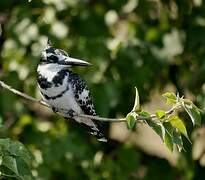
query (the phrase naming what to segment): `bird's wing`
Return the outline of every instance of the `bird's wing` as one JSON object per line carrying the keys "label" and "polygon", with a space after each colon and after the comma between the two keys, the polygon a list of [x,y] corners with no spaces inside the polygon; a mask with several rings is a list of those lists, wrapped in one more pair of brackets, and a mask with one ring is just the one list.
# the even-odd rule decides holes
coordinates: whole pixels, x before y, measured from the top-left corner
{"label": "bird's wing", "polygon": [[90,93],[84,80],[81,79],[79,75],[71,72],[69,72],[69,80],[72,85],[74,96],[75,94],[75,98],[78,104],[81,108],[83,112],[87,115],[97,116],[96,115],[96,114],[92,100],[90,96]]}
{"label": "bird's wing", "polygon": [[[92,100],[90,96],[90,93],[86,84],[84,80],[81,79],[79,75],[69,71],[69,81],[72,85],[73,92],[75,96],[75,98],[78,104],[81,108],[84,113],[84,114],[89,115],[96,116],[96,114]],[[99,141],[107,141],[103,134],[100,130],[101,124],[100,126],[100,122],[95,122],[90,119],[86,119],[81,118],[81,122],[84,123],[89,131],[89,133],[96,137]]]}

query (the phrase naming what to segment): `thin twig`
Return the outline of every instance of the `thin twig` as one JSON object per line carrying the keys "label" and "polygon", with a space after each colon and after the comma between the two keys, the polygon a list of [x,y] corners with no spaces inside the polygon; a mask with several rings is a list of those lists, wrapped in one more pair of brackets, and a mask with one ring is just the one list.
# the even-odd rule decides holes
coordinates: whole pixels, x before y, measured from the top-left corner
{"label": "thin twig", "polygon": [[41,100],[38,100],[30,96],[15,89],[8,85],[2,81],[0,81],[0,85],[1,87],[10,91],[17,95],[22,97],[28,100],[38,103],[42,104],[42,105],[50,108],[50,106],[48,104]]}
{"label": "thin twig", "polygon": [[93,120],[95,120],[107,122],[107,121],[112,122],[125,122],[126,120],[126,118],[106,118],[97,116],[93,116],[81,114],[82,115],[75,115],[79,117],[89,118]]}
{"label": "thin twig", "polygon": [[[1,87],[10,91],[15,94],[24,98],[25,99],[32,101],[36,103],[38,103],[46,107],[51,108],[51,106],[46,103],[46,102],[42,100],[38,100],[30,96],[15,89],[8,85],[2,81],[0,81],[0,85]],[[83,114],[77,114],[79,115],[74,115],[78,117],[88,118],[94,120],[108,122],[126,122],[126,118],[107,118],[96,116],[87,115]],[[155,120],[157,119],[157,116],[154,114],[149,117],[144,117],[137,115],[136,118],[138,120],[146,120],[150,119]],[[176,105],[169,110],[165,112],[166,115],[170,115],[171,114],[175,111],[176,107]],[[66,111],[65,109],[64,111]],[[158,122],[157,120],[156,122]]]}

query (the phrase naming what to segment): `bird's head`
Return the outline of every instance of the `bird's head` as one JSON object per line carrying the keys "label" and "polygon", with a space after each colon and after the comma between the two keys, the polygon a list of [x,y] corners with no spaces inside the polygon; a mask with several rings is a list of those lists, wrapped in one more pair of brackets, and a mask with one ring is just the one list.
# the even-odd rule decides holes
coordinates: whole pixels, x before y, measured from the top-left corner
{"label": "bird's head", "polygon": [[69,57],[67,53],[64,51],[60,49],[53,48],[51,45],[50,41],[48,40],[46,48],[42,51],[41,58],[41,64],[55,64],[56,66],[58,65],[62,67],[67,68],[74,66],[90,66],[91,64],[83,60],[73,58]]}

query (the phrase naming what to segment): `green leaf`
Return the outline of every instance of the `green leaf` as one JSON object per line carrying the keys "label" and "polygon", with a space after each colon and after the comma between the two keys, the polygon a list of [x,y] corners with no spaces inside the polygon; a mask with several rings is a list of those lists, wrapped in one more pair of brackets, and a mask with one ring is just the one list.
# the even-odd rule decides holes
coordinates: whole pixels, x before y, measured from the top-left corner
{"label": "green leaf", "polygon": [[31,171],[28,165],[22,158],[18,157],[16,157],[16,162],[18,166],[19,177],[21,177],[18,179],[23,180],[32,180],[34,179],[32,175]]}
{"label": "green leaf", "polygon": [[137,112],[139,112],[141,110],[140,103],[139,95],[137,87],[135,87],[136,94],[135,95],[135,101],[134,106],[132,111]]}
{"label": "green leaf", "polygon": [[18,179],[23,180],[32,180],[33,178],[29,165],[31,160],[31,156],[24,146],[24,145],[19,142],[10,140],[11,139],[0,139],[0,147],[1,165],[5,167],[6,167],[9,172],[8,174],[11,174],[13,171],[12,176],[14,176]]}
{"label": "green leaf", "polygon": [[157,123],[151,120],[152,119],[147,119],[145,122],[159,135],[166,146],[171,152],[173,152],[173,148],[175,144],[179,152],[180,151],[183,149],[183,144],[180,132],[178,129],[172,126],[171,122],[169,122]]}
{"label": "green leaf", "polygon": [[165,129],[163,125],[161,124],[156,123],[151,120],[152,119],[147,119],[146,121],[149,126],[160,136],[163,141],[164,141],[165,133]]}
{"label": "green leaf", "polygon": [[165,132],[164,142],[168,149],[172,152],[173,152],[173,145],[172,134],[171,134],[166,131]]}
{"label": "green leaf", "polygon": [[149,118],[151,116],[150,113],[149,113],[145,111],[142,111],[138,113],[138,115],[144,117]]}
{"label": "green leaf", "polygon": [[164,125],[165,129],[167,132],[168,133],[172,136],[173,132],[173,127],[170,122],[163,122],[163,127]]}
{"label": "green leaf", "polygon": [[173,145],[174,147],[173,139],[173,128],[171,124],[169,123],[171,122],[164,122],[163,125],[165,129],[165,133],[164,142],[168,149],[172,152],[173,152]]}
{"label": "green leaf", "polygon": [[15,157],[13,157],[9,155],[5,155],[4,157],[3,155],[2,161],[2,165],[3,165],[9,169],[15,173],[13,174],[17,174],[15,175],[19,176],[19,174],[16,161]]}
{"label": "green leaf", "polygon": [[181,135],[179,131],[177,130],[179,129],[174,128],[173,131],[173,142],[176,146],[179,152],[181,152],[181,151],[183,148],[183,143]]}
{"label": "green leaf", "polygon": [[128,129],[133,130],[134,129],[136,124],[136,120],[134,114],[133,113],[129,113],[126,117],[127,125]]}
{"label": "green leaf", "polygon": [[192,121],[193,125],[197,125],[200,126],[201,124],[201,117],[199,108],[195,106],[192,102],[186,102],[182,104],[183,106],[183,107],[190,117]]}
{"label": "green leaf", "polygon": [[171,123],[169,122],[164,122],[163,124],[165,128],[166,132],[165,137],[165,143],[170,150],[173,151],[173,146],[176,146],[178,151],[180,152],[183,148],[183,143],[182,138],[180,132],[177,128],[173,127]]}
{"label": "green leaf", "polygon": [[14,156],[20,156],[25,162],[29,164],[31,160],[32,156],[31,158],[31,153],[28,152],[28,151],[23,144],[17,141],[13,141],[8,138],[4,138],[6,139],[0,139],[0,149],[10,152],[8,153]]}
{"label": "green leaf", "polygon": [[171,105],[176,103],[177,102],[177,98],[175,94],[176,93],[171,92],[167,92],[162,95],[162,96],[166,98],[166,103]]}
{"label": "green leaf", "polygon": [[159,119],[163,119],[164,118],[166,114],[165,111],[161,110],[157,110],[156,113],[157,118]]}
{"label": "green leaf", "polygon": [[182,134],[190,141],[189,137],[188,136],[186,128],[183,122],[178,116],[174,115],[173,115],[168,118],[170,119],[168,119],[172,126],[178,129],[181,134]]}

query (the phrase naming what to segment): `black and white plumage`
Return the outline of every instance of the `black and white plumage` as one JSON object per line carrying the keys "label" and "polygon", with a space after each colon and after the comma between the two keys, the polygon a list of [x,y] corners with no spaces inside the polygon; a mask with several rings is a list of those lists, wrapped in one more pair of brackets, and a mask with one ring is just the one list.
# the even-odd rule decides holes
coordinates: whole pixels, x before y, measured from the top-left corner
{"label": "black and white plumage", "polygon": [[89,133],[96,137],[100,141],[107,141],[103,134],[99,128],[99,123],[95,122],[88,118],[84,118],[75,116],[73,115],[84,114],[88,115],[97,116],[90,96],[90,93],[85,82],[81,79],[79,75],[67,69],[70,67],[75,66],[86,66],[91,65],[87,62],[82,60],[72,58],[67,55],[63,50],[54,48],[48,43],[46,49],[42,53],[40,62],[37,69],[38,75],[38,84],[41,93],[45,102],[49,104],[55,112],[57,112],[61,115],[67,119],[73,119],[79,123],[85,125],[88,129]]}

